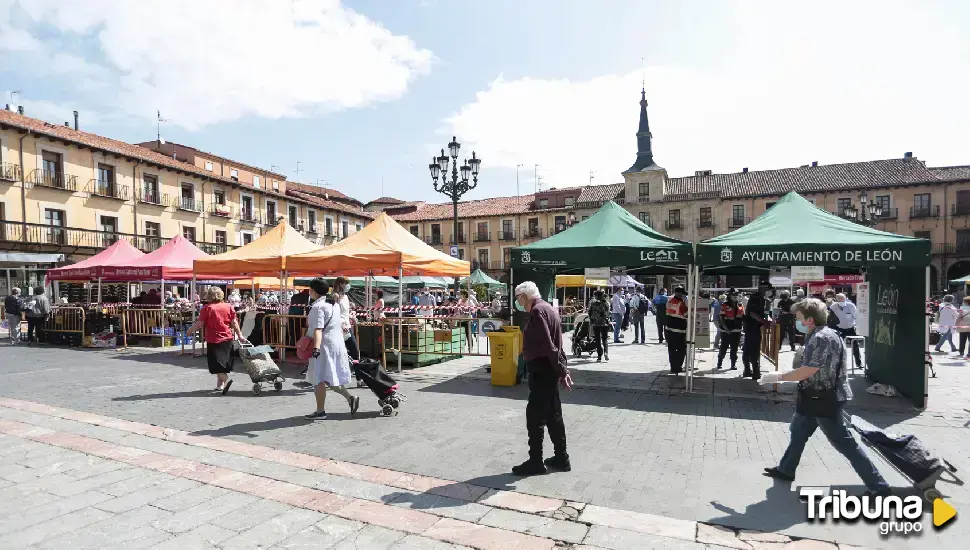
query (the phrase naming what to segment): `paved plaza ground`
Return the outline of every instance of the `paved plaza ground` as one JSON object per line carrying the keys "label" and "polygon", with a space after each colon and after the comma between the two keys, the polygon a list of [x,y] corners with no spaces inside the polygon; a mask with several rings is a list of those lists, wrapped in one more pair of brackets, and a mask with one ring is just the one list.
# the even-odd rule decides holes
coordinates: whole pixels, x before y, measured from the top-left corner
{"label": "paved plaza ground", "polygon": [[[398,378],[409,399],[396,417],[379,418],[375,399],[363,389],[361,411],[352,418],[338,398],[329,405],[330,420],[310,424],[301,417],[313,409],[313,399],[292,365],[284,391],[252,396],[247,376],[236,372],[234,389],[226,397],[209,392],[214,383],[202,360],[157,350],[101,351],[60,348],[0,347],[0,453],[6,466],[0,478],[0,548],[126,547],[314,548],[548,548],[554,545],[601,548],[781,548],[790,539],[746,532],[752,530],[871,548],[956,547],[970,532],[970,523],[959,519],[940,532],[929,526],[918,537],[882,539],[875,524],[808,523],[797,487],[821,485],[861,492],[861,484],[846,462],[819,434],[811,440],[792,487],[761,476],[762,468],[776,463],[788,442],[787,423],[793,411],[791,394],[736,378],[740,371],[710,373],[715,361],[709,351],[700,353],[695,393],[685,394],[683,377],[666,377],[666,347],[655,344],[613,346],[610,363],[570,359],[578,388],[562,397],[573,471],[523,479],[508,475],[509,467],[526,459],[525,387],[500,388],[489,385],[482,358],[468,357],[406,372]],[[963,471],[970,464],[969,407],[970,364],[938,355],[927,410],[917,411],[905,399],[868,396],[859,378],[851,411],[882,427],[917,435]],[[970,510],[970,489],[943,483],[940,488],[957,510]],[[899,493],[908,494],[908,482],[876,457],[876,464]],[[782,369],[792,355],[783,353]]]}

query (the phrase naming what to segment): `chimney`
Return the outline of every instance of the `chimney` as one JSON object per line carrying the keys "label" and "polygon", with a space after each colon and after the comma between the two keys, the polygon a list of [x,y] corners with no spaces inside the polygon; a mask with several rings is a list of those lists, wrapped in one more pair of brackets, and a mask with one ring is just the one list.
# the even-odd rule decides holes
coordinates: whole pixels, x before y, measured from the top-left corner
{"label": "chimney", "polygon": [[813,167],[817,167],[818,165],[818,161],[812,161],[811,166]]}
{"label": "chimney", "polygon": [[64,124],[65,127],[70,128],[70,123],[67,121],[65,121]]}
{"label": "chimney", "polygon": [[9,103],[7,105],[6,103],[5,110],[7,111],[11,111],[11,107]]}
{"label": "chimney", "polygon": [[79,128],[79,114],[77,110],[75,110],[74,112],[73,110],[74,120],[74,130],[78,130]]}
{"label": "chimney", "polygon": [[912,160],[914,157],[912,152],[905,152],[904,155],[903,160],[906,161]]}
{"label": "chimney", "polygon": [[24,107],[21,105],[22,106],[18,106],[17,109],[18,114],[23,115],[24,115]]}
{"label": "chimney", "polygon": [[742,173],[748,173],[748,167],[744,167],[742,170]]}

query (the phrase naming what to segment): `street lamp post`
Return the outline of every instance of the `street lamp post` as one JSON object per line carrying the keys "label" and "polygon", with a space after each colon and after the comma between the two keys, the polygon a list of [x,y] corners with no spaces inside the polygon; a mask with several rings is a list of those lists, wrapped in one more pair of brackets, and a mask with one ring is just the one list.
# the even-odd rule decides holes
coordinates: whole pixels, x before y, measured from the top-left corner
{"label": "street lamp post", "polygon": [[863,190],[860,196],[861,209],[851,204],[843,209],[842,215],[847,218],[855,222],[868,227],[874,226],[883,214],[883,207],[881,203],[877,202],[869,203],[867,191]]}
{"label": "street lamp post", "polygon": [[[473,150],[472,159],[465,159],[463,166],[458,167],[458,154],[461,146],[453,135],[452,141],[448,144],[448,156],[442,148],[440,156],[434,157],[429,165],[435,191],[443,194],[452,200],[453,208],[453,226],[454,244],[458,246],[459,229],[458,204],[462,196],[477,186],[481,161]],[[459,294],[459,283],[456,277],[455,282],[455,296]],[[449,164],[449,155],[451,162],[451,177],[449,181],[447,171]],[[471,175],[472,181],[468,182]]]}

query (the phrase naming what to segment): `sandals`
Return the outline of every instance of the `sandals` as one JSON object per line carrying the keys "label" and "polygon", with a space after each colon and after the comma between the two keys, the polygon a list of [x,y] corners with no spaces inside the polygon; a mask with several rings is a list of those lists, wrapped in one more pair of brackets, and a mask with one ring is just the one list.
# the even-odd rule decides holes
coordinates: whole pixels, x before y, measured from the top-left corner
{"label": "sandals", "polygon": [[230,388],[233,382],[233,380],[232,379],[228,379],[224,386],[221,390],[222,395],[226,395]]}

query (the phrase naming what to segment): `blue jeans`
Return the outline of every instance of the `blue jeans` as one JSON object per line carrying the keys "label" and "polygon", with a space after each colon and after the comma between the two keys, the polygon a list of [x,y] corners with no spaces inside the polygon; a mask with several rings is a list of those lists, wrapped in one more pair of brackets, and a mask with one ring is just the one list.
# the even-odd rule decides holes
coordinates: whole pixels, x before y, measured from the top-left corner
{"label": "blue jeans", "polygon": [[935,348],[937,352],[941,351],[943,346],[944,342],[949,342],[951,348],[951,352],[956,350],[958,348],[954,345],[953,338],[953,333],[952,329],[949,329],[945,332],[940,333],[940,339]]}
{"label": "blue jeans", "polygon": [[818,427],[823,433],[832,445],[849,460],[850,464],[863,481],[867,488],[876,491],[888,488],[889,486],[853,436],[840,413],[837,418],[809,417],[795,413],[790,424],[791,440],[778,466],[778,470],[787,475],[794,476],[806,443]]}
{"label": "blue jeans", "polygon": [[623,313],[612,313],[612,320],[614,324],[614,342],[618,342],[620,333],[622,327]]}

